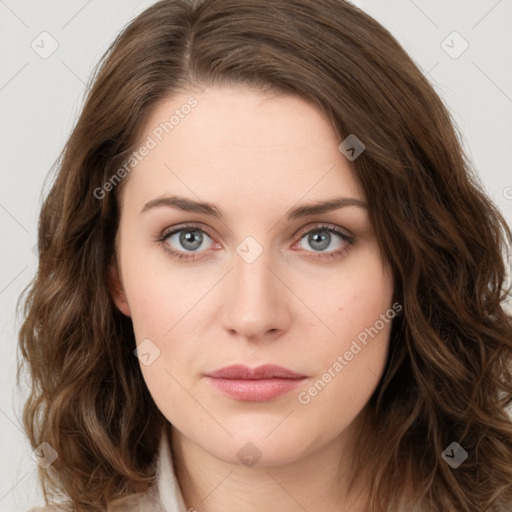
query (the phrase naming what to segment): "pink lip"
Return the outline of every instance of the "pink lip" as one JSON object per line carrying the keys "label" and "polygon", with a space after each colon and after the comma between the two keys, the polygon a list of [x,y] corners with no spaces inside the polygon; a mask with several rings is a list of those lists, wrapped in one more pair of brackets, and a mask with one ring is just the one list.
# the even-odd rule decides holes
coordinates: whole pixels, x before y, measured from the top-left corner
{"label": "pink lip", "polygon": [[246,366],[238,364],[234,364],[208,373],[206,375],[213,378],[234,379],[245,379],[249,380],[266,379],[278,378],[289,379],[297,379],[304,378],[305,376],[283,367],[270,364],[266,364],[252,369]]}
{"label": "pink lip", "polygon": [[267,364],[252,369],[243,365],[233,365],[205,374],[206,378],[213,386],[234,398],[238,400],[245,401],[261,402],[274,399],[290,391],[298,386],[306,377],[291,370],[279,366]]}

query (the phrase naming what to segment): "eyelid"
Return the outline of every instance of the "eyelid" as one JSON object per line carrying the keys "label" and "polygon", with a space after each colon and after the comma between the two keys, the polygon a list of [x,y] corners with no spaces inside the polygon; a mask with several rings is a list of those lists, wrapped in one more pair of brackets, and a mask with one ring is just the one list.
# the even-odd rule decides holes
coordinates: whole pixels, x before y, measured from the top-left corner
{"label": "eyelid", "polygon": [[299,236],[300,237],[305,234],[316,230],[320,231],[323,229],[328,230],[332,230],[338,234],[342,234],[348,239],[353,240],[353,235],[347,230],[336,225],[331,223],[318,221],[319,222],[313,222],[301,228],[295,232],[292,238]]}
{"label": "eyelid", "polygon": [[214,237],[211,232],[209,228],[199,223],[185,223],[176,226],[170,227],[165,229],[161,232],[160,237],[165,238],[169,237],[171,234],[190,228],[196,229],[205,232],[209,237],[213,239]]}

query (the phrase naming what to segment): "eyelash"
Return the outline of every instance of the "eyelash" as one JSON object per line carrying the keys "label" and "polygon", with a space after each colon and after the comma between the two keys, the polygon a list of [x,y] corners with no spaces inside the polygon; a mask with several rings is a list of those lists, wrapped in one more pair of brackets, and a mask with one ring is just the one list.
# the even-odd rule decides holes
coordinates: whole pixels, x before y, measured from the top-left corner
{"label": "eyelash", "polygon": [[[355,241],[354,237],[348,235],[332,224],[320,224],[311,228],[303,228],[295,235],[299,237],[297,244],[307,234],[318,232],[327,232],[337,234],[346,244],[340,249],[326,253],[316,252],[321,256],[313,256],[313,259],[331,259],[340,257],[349,252]],[[173,257],[178,259],[193,260],[197,259],[197,253],[182,253],[170,247],[165,241],[171,236],[182,231],[186,231],[187,229],[194,230],[204,233],[213,240],[213,237],[204,229],[194,224],[186,224],[170,230],[165,230],[157,237],[156,242],[162,245],[165,251]]]}

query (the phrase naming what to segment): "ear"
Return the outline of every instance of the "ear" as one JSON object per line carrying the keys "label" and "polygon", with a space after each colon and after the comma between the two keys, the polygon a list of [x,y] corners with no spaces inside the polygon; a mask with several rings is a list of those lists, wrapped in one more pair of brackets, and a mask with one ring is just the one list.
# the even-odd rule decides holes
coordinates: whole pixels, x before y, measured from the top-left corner
{"label": "ear", "polygon": [[115,304],[120,311],[127,317],[131,317],[130,309],[125,295],[123,286],[120,278],[118,270],[117,264],[115,261],[109,265],[108,272],[108,289],[111,296]]}

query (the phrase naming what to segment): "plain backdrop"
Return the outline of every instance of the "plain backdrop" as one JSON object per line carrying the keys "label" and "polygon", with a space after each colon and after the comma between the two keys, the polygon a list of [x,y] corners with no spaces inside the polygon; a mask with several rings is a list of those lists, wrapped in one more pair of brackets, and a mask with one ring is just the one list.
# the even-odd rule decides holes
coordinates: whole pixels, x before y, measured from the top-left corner
{"label": "plain backdrop", "polygon": [[[16,299],[33,276],[38,263],[35,253],[37,222],[42,196],[49,189],[44,180],[67,138],[81,108],[85,87],[94,65],[123,26],[155,1],[117,0],[55,0],[44,2],[32,0],[0,0],[0,130],[1,146],[0,221],[1,257],[0,278],[1,385],[0,400],[0,510],[4,512],[25,511],[42,500],[36,485],[36,465],[20,424],[20,413],[24,393],[16,388],[17,331],[21,322],[15,312]],[[465,148],[472,159],[488,194],[512,225],[512,0],[365,0],[355,2],[390,30],[422,70],[451,111],[462,134]]]}

